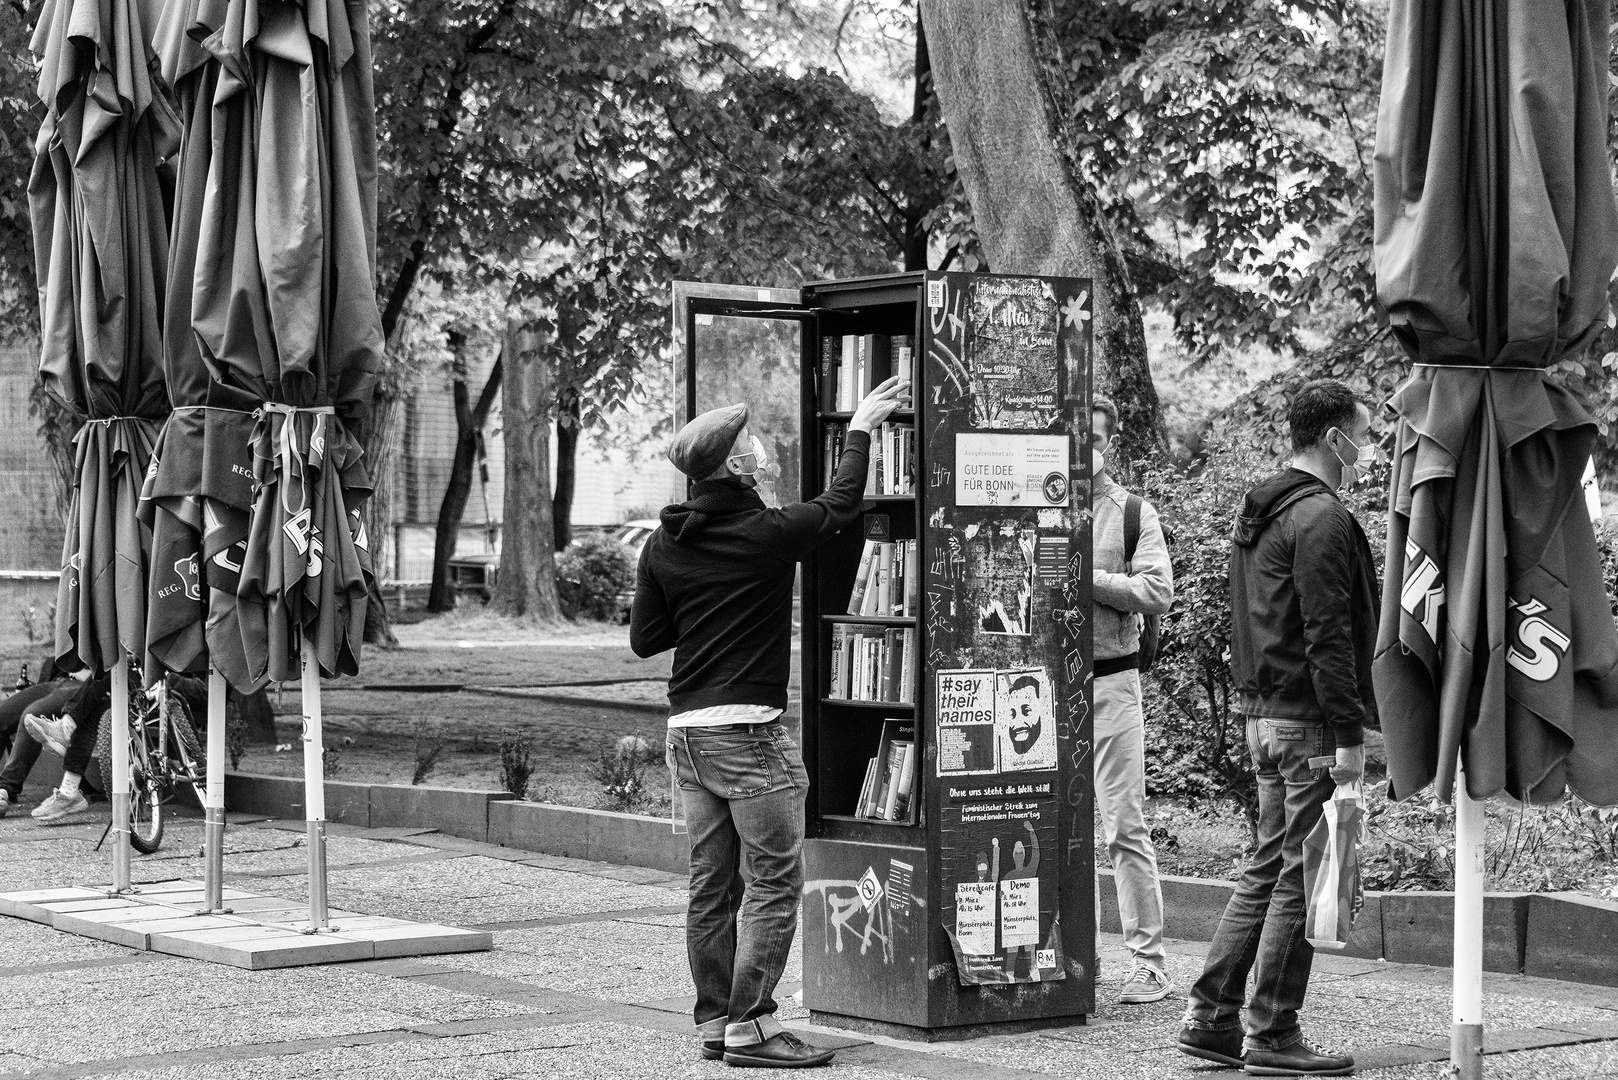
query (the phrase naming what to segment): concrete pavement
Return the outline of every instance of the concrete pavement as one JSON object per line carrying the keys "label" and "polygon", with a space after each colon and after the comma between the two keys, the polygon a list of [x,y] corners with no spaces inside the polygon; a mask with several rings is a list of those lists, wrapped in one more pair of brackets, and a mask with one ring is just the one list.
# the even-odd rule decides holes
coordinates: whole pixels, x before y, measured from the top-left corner
{"label": "concrete pavement", "polygon": [[[253,972],[141,953],[0,916],[0,1077],[291,1078],[315,1075],[370,1080],[419,1077],[698,1078],[738,1075],[722,1064],[701,1062],[690,1034],[690,982],[684,966],[684,881],[659,872],[538,855],[412,830],[332,827],[329,853],[333,907],[494,930],[497,947],[488,953]],[[1170,942],[1175,994],[1155,1006],[1113,1005],[1127,957],[1117,937],[1104,937],[1100,1014],[1083,1026],[937,1045],[895,1041],[811,1028],[801,1007],[788,1003],[781,1015],[810,1039],[844,1046],[827,1080],[886,1078],[1025,1080],[1055,1076],[1117,1080],[1240,1075],[1196,1066],[1172,1048],[1187,985],[1198,973],[1205,944]],[[1447,1074],[1449,972],[1439,969],[1320,957],[1304,1020],[1306,1032],[1322,1045],[1355,1051],[1366,1075],[1382,1080],[1437,1080]],[[1517,976],[1486,976],[1487,1045],[1487,1076],[1528,1080],[1618,1078],[1618,990]],[[0,891],[105,881],[109,859],[91,850],[105,824],[104,805],[90,823],[40,829],[22,811],[0,821]],[[236,817],[228,834],[227,881],[289,898],[304,896],[303,824]],[[134,859],[137,882],[201,876],[201,821],[173,820],[159,855]],[[793,951],[782,1000],[801,978],[801,953]]]}

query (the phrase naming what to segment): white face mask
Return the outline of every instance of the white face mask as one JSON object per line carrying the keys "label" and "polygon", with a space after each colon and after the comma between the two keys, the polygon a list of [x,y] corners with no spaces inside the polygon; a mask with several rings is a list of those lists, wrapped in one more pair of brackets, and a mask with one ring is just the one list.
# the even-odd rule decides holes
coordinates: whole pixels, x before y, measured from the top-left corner
{"label": "white face mask", "polygon": [[1092,477],[1099,477],[1107,468],[1104,453],[1098,449],[1092,449]]}
{"label": "white face mask", "polygon": [[1334,448],[1334,452],[1343,468],[1342,486],[1352,486],[1365,480],[1369,477],[1371,469],[1378,463],[1380,456],[1378,445],[1368,440],[1364,445],[1357,444],[1339,429],[1333,428],[1344,439],[1357,448],[1355,461],[1345,463]]}
{"label": "white face mask", "polygon": [[[764,446],[757,437],[750,435],[751,451],[745,454],[733,455],[729,458],[735,475],[758,478],[769,473],[770,463],[765,453]],[[736,463],[750,460],[751,464],[750,468],[737,468]]]}

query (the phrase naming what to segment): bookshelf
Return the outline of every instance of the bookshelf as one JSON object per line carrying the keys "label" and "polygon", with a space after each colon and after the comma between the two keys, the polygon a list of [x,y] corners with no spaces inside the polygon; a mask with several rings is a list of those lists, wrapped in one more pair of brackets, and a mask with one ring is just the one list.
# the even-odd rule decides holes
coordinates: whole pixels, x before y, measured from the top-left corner
{"label": "bookshelf", "polygon": [[[1088,281],[913,272],[807,285],[796,291],[676,283],[677,384],[685,395],[676,420],[726,401],[701,399],[701,384],[738,386],[736,376],[703,374],[702,315],[718,323],[752,317],[792,328],[798,383],[797,478],[805,501],[825,490],[854,409],[848,393],[908,373],[914,402],[872,437],[884,465],[873,469],[859,519],[804,559],[801,576],[801,743],[811,783],[805,806],[804,997],[813,1015],[835,1025],[907,1035],[1079,1020],[1094,1009],[1093,805],[1089,769],[1088,405],[1091,348]],[[764,341],[766,332],[737,329],[735,340]],[[1033,723],[1004,719],[1018,703]],[[737,349],[741,365],[758,365],[759,357]]]}

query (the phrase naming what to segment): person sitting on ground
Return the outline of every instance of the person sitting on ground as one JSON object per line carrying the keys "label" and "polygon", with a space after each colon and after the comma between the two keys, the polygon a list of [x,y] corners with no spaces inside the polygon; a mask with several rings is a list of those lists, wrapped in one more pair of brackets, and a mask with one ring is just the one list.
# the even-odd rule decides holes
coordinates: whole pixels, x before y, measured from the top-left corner
{"label": "person sitting on ground", "polygon": [[61,824],[87,811],[90,805],[81,788],[83,776],[94,753],[101,717],[110,705],[110,676],[104,675],[84,682],[75,688],[75,692],[56,715],[33,711],[23,717],[24,728],[31,737],[63,758],[62,783],[30,814],[35,820],[48,825]]}

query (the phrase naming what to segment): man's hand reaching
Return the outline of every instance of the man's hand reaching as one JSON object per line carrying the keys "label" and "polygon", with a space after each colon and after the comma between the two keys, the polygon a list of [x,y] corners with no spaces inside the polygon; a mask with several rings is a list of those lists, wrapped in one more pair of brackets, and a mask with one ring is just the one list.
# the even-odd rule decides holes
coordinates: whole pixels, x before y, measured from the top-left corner
{"label": "man's hand reaching", "polygon": [[907,400],[911,383],[901,376],[894,376],[873,389],[860,403],[850,422],[850,429],[870,433],[883,422]]}

